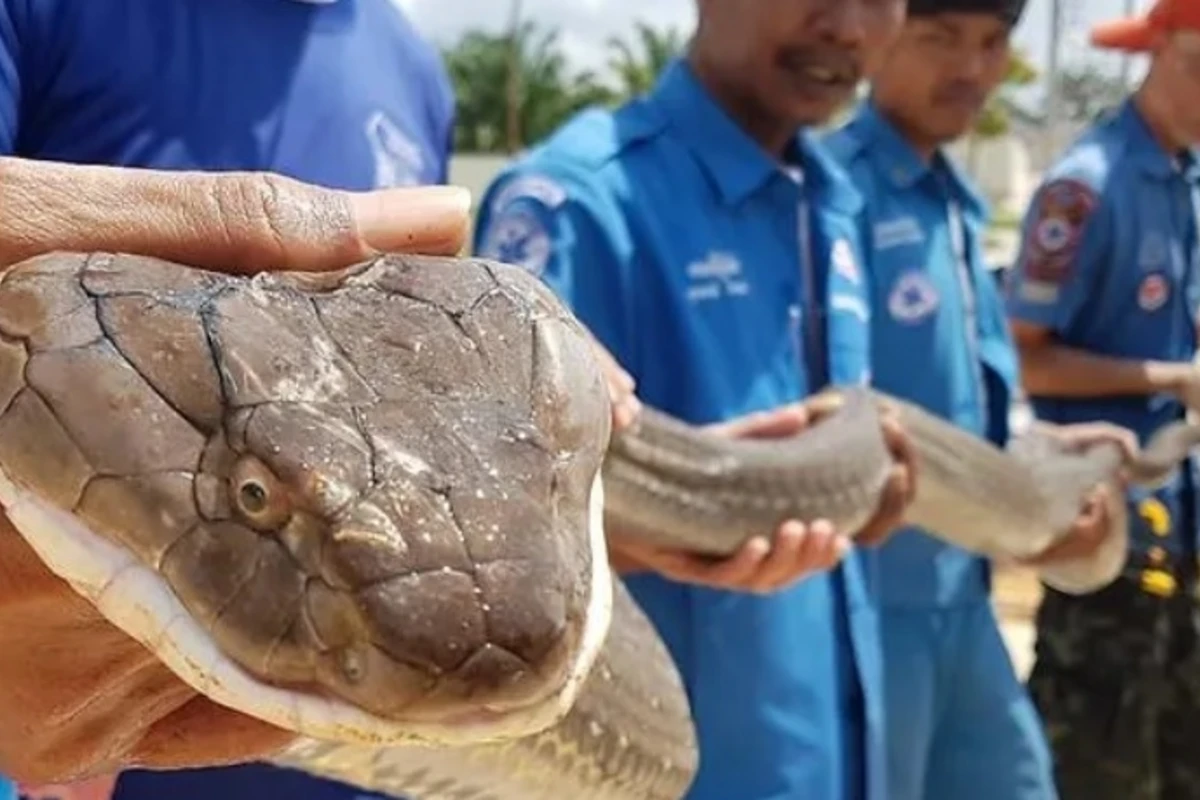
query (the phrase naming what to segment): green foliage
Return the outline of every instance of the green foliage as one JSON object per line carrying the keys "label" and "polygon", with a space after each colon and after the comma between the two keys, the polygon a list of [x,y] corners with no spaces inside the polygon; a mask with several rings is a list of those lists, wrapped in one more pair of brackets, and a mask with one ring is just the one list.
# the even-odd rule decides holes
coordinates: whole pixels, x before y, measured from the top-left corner
{"label": "green foliage", "polygon": [[993,94],[974,126],[973,135],[979,138],[991,138],[1004,135],[1009,130],[1011,102],[1010,92],[1013,88],[1026,86],[1036,81],[1039,76],[1037,69],[1023,52],[1013,51],[1005,77],[1000,89]]}
{"label": "green foliage", "polygon": [[611,106],[649,90],[665,66],[683,50],[685,43],[676,29],[659,30],[642,22],[636,24],[632,40],[614,38],[607,43],[611,53],[608,76],[571,69],[561,47],[560,32],[527,21],[518,27],[514,35],[469,31],[442,53],[458,100],[455,145],[457,152],[497,153],[509,150],[507,137],[511,69],[515,67],[515,91],[518,148],[546,137],[577,111],[593,105]]}

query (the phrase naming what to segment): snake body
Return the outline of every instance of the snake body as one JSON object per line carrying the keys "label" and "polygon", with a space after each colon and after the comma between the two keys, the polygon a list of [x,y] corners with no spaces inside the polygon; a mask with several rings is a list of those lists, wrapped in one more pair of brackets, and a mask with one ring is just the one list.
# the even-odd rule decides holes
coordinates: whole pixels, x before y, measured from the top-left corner
{"label": "snake body", "polygon": [[[719,555],[788,518],[825,518],[852,532],[875,510],[891,461],[879,424],[883,406],[897,410],[917,453],[921,481],[909,518],[940,537],[987,555],[1009,558],[1034,554],[1064,535],[1086,492],[1124,467],[1144,482],[1163,479],[1200,436],[1183,422],[1163,430],[1134,465],[1110,445],[1069,452],[1045,439],[1027,436],[1006,453],[902,401],[862,388],[836,390],[837,410],[799,437],[774,442],[728,440],[648,409],[635,427],[611,436],[607,392],[587,332],[543,285],[517,268],[470,259],[386,256],[334,273],[231,276],[131,255],[60,253],[33,259],[7,270],[0,288],[0,499],[15,527],[51,569],[202,694],[305,736],[277,762],[411,798],[669,800],[683,796],[698,764],[686,695],[666,649],[606,563],[604,522],[663,544]],[[1124,520],[1102,555],[1046,573],[1067,590],[1083,591],[1112,580],[1124,560]]]}

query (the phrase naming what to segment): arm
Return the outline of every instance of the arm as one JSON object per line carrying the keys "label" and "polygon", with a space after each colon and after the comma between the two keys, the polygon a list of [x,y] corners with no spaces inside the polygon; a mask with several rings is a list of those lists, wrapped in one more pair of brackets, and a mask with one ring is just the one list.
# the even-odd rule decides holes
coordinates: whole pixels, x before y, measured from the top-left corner
{"label": "arm", "polygon": [[1060,338],[1081,313],[1086,298],[1096,289],[1105,271],[1110,268],[1111,226],[1110,212],[1102,197],[1079,180],[1059,179],[1046,183],[1035,197],[1024,224],[1021,251],[1010,282],[1008,308],[1014,340],[1020,355],[1022,381],[1029,394],[1083,397],[1181,392],[1192,371],[1190,365],[1113,357],[1094,353],[1065,345]]}

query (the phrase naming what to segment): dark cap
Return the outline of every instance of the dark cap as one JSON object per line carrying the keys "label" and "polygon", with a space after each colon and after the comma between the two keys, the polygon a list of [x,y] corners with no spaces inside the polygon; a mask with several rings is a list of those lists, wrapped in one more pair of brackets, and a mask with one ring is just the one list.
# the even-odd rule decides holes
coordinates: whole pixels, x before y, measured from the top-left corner
{"label": "dark cap", "polygon": [[908,17],[918,17],[946,13],[965,13],[986,14],[998,17],[1011,26],[1016,26],[1022,16],[1027,0],[909,0],[908,5]]}

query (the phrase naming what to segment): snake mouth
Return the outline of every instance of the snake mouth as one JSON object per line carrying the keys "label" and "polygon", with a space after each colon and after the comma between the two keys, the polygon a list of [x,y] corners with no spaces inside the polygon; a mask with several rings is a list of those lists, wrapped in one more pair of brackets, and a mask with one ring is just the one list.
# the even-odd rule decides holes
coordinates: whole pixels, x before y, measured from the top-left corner
{"label": "snake mouth", "polygon": [[51,571],[93,604],[109,622],[148,648],[180,679],[211,700],[284,729],[310,738],[357,744],[379,745],[406,742],[444,746],[461,746],[534,735],[556,724],[571,709],[603,646],[612,617],[613,589],[603,529],[603,484],[599,471],[592,482],[587,513],[587,534],[591,560],[587,608],[578,637],[562,669],[547,677],[542,690],[491,704],[486,700],[448,705],[441,713],[424,712],[419,719],[385,718],[336,698],[273,686],[259,680],[227,656],[186,609],[162,576],[125,548],[96,533],[75,516],[21,488],[0,469],[0,501],[16,530]]}

